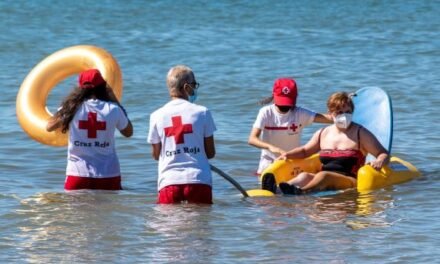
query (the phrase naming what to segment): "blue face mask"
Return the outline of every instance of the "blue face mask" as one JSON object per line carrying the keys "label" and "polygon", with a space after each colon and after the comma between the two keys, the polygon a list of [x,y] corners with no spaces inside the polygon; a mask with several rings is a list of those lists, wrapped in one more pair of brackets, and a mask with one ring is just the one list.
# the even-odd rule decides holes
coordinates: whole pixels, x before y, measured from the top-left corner
{"label": "blue face mask", "polygon": [[188,100],[190,103],[194,103],[196,101],[197,97],[197,89],[193,89],[193,94],[188,96]]}

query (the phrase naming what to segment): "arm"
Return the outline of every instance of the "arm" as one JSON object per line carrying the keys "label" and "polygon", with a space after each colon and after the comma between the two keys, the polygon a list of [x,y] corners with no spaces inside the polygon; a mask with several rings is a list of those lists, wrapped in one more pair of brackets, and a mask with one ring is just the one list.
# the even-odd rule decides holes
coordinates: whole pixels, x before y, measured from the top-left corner
{"label": "arm", "polygon": [[381,144],[373,134],[368,130],[364,128],[361,128],[360,134],[361,148],[365,150],[369,153],[370,153],[377,158],[373,161],[369,163],[374,169],[379,170],[385,165],[389,163],[389,161],[390,157],[388,152]]}
{"label": "arm", "polygon": [[278,159],[297,159],[306,158],[313,154],[317,153],[320,149],[319,138],[321,129],[315,132],[315,133],[309,141],[304,145],[293,149],[280,156]]}
{"label": "arm", "polygon": [[124,107],[122,106],[114,93],[114,92],[111,88],[107,87],[107,93],[109,97],[109,100],[112,102],[116,103],[122,110],[127,118],[128,118],[127,112],[126,111]]}
{"label": "arm", "polygon": [[262,149],[266,149],[270,151],[275,154],[281,155],[285,153],[286,152],[282,149],[272,145],[269,143],[262,141],[260,138],[261,133],[261,129],[257,128],[252,128],[248,141],[248,144],[256,147]]}
{"label": "arm", "polygon": [[57,117],[59,116],[54,115],[49,119],[47,124],[46,127],[46,131],[51,132],[57,129],[61,126],[61,120]]}
{"label": "arm", "polygon": [[131,137],[133,134],[133,128],[132,124],[130,120],[128,120],[128,124],[127,125],[124,129],[120,130],[120,132],[123,136],[127,137]]}
{"label": "arm", "polygon": [[151,144],[152,148],[152,152],[151,153],[154,160],[159,160],[159,158],[161,150],[161,143],[156,143],[158,144]]}
{"label": "arm", "polygon": [[327,124],[333,123],[333,120],[330,114],[326,114],[316,113],[315,117],[313,122],[318,123],[329,123]]}
{"label": "arm", "polygon": [[206,155],[208,159],[214,158],[216,153],[214,141],[214,136],[209,136],[211,137],[205,137],[204,140],[204,146]]}

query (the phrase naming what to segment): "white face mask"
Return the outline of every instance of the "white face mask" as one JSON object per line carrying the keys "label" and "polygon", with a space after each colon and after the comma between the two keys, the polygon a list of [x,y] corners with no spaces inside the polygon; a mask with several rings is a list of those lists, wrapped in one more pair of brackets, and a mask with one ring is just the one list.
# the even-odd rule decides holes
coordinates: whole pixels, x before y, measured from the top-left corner
{"label": "white face mask", "polygon": [[338,114],[335,118],[334,116],[334,121],[335,125],[339,128],[345,129],[349,127],[351,123],[352,119],[352,114],[348,113],[344,113],[339,115]]}

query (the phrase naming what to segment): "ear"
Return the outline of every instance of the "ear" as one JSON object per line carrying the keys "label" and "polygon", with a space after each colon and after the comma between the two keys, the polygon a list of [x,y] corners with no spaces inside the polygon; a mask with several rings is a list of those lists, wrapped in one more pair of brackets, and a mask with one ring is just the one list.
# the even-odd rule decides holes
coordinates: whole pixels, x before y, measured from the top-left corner
{"label": "ear", "polygon": [[187,95],[187,96],[192,95],[194,94],[194,90],[189,84],[185,83],[183,87],[183,89]]}

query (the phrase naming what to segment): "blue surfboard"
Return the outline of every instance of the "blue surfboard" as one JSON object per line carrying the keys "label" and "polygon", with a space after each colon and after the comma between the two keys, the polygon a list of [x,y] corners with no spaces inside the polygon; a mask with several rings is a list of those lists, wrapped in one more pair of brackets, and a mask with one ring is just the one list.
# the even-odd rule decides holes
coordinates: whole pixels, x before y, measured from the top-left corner
{"label": "blue surfboard", "polygon": [[[393,115],[391,98],[389,96],[387,92],[378,87],[366,87],[360,89],[354,93],[353,100],[355,107],[353,115],[353,121],[363,126],[373,133],[385,149],[386,149],[391,153],[393,133]],[[367,156],[367,162],[375,158],[370,155]]]}

